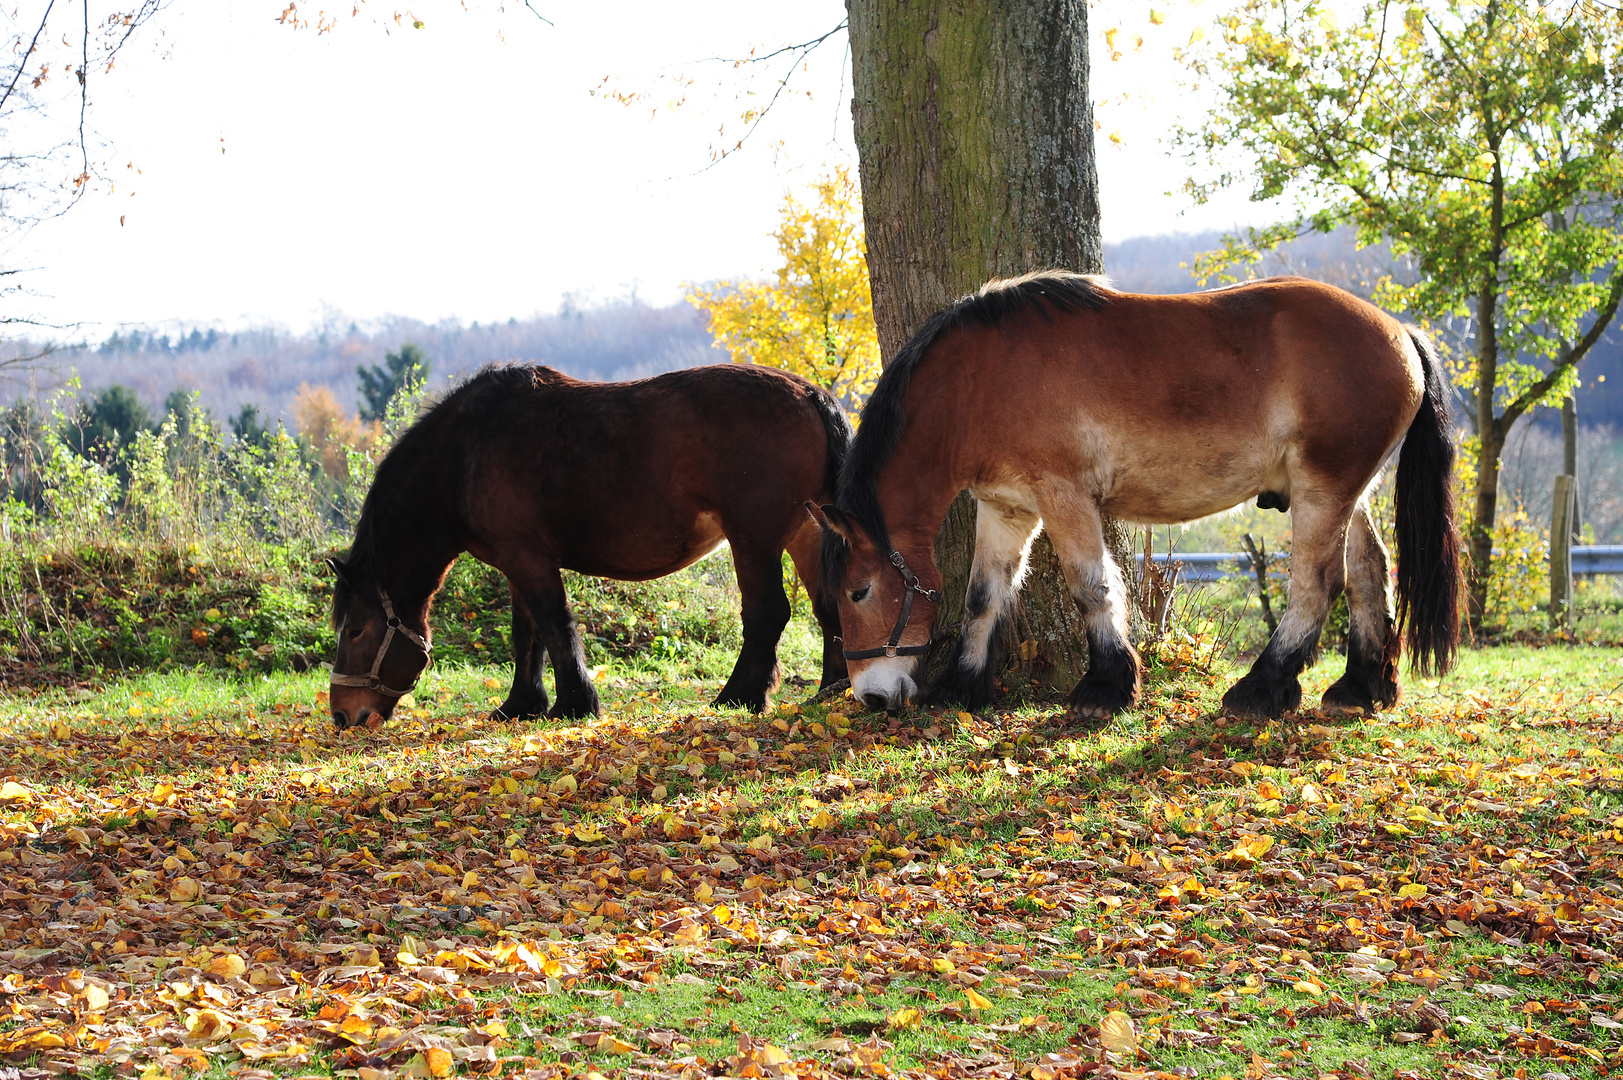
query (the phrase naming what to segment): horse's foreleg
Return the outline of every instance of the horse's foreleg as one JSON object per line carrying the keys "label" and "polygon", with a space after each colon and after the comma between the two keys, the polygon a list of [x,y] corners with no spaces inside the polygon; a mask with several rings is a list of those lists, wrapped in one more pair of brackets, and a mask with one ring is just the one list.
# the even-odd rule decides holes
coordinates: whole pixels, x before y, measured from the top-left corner
{"label": "horse's foreleg", "polygon": [[820,565],[821,528],[807,516],[806,524],[795,533],[787,547],[796,570],[811,599],[813,612],[823,635],[823,647],[819,688],[823,689],[849,676],[841,647],[841,630],[836,598],[825,594]]}
{"label": "horse's foreleg", "polygon": [[1081,616],[1089,647],[1088,671],[1070,694],[1070,719],[1092,723],[1107,718],[1136,702],[1140,683],[1140,658],[1129,641],[1125,583],[1105,544],[1100,510],[1092,500],[1070,491],[1050,495],[1039,508]]}
{"label": "horse's foreleg", "polygon": [[1011,617],[1011,606],[1025,571],[1028,546],[1039,525],[1039,515],[1023,507],[978,500],[975,549],[965,600],[963,621],[951,661],[928,697],[962,704],[971,709],[983,708],[991,702],[1001,658],[1001,644]]}
{"label": "horse's foreleg", "polygon": [[779,685],[780,671],[777,659],[777,645],[790,616],[790,607],[782,586],[781,551],[774,545],[744,546],[734,539],[732,549],[742,602],[743,646],[732,673],[716,699],[716,705],[743,707],[759,713],[766,708],[768,695]]}
{"label": "horse's foreleg", "polygon": [[538,636],[551,660],[555,681],[555,702],[548,716],[573,719],[600,715],[600,702],[587,668],[580,631],[570,611],[559,568],[555,565],[542,564],[527,568],[526,572],[509,574],[514,586],[522,595],[534,621]]}
{"label": "horse's foreleg", "polygon": [[543,678],[545,651],[534,621],[519,591],[509,583],[512,609],[512,642],[515,669],[512,687],[507,698],[493,713],[493,719],[527,719],[545,715],[549,704]]}
{"label": "horse's foreleg", "polygon": [[1401,646],[1395,620],[1387,551],[1373,523],[1366,503],[1360,502],[1348,527],[1346,547],[1346,591],[1350,624],[1346,673],[1324,692],[1323,704],[1326,709],[1360,710],[1370,713],[1396,705],[1400,694],[1398,667]]}
{"label": "horse's foreleg", "polygon": [[1232,714],[1272,717],[1298,709],[1301,701],[1299,674],[1313,656],[1330,605],[1343,589],[1346,575],[1345,538],[1350,509],[1344,505],[1328,509],[1305,498],[1297,498],[1291,511],[1293,539],[1290,566],[1290,590],[1287,608],[1269,642],[1248,673],[1223,696],[1223,708]]}

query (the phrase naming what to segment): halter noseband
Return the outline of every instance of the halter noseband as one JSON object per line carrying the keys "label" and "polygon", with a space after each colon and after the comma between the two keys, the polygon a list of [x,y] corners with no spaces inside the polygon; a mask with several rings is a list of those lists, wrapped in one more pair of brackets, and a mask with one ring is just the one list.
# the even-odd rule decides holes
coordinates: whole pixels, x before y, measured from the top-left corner
{"label": "halter noseband", "polygon": [[937,604],[941,603],[942,597],[939,591],[925,588],[920,584],[917,575],[908,568],[902,555],[893,549],[889,556],[890,563],[897,568],[903,579],[905,587],[901,612],[887,644],[881,647],[859,650],[842,650],[844,658],[848,660],[871,659],[881,657],[914,656],[925,654],[929,648],[928,644],[904,646],[899,642],[909,620],[915,595],[920,595]]}
{"label": "halter noseband", "polygon": [[400,698],[411,690],[394,690],[385,685],[378,676],[396,632],[419,647],[426,658],[431,659],[431,651],[428,642],[404,624],[394,611],[391,601],[383,587],[379,583],[378,592],[386,619],[386,630],[368,675],[342,675],[333,671],[330,677],[331,684],[339,686],[355,686],[367,688],[394,698]]}

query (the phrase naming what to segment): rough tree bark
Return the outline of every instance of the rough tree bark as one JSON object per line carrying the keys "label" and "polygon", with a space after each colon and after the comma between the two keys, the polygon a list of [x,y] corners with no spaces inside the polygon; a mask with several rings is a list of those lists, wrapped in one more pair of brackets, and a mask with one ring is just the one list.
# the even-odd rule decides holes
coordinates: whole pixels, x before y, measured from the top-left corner
{"label": "rough tree bark", "polygon": [[[1088,89],[1086,0],[847,0],[853,63],[853,108],[875,315],[882,356],[886,364],[930,314],[991,279],[1054,267],[1098,273],[1102,268],[1093,118]],[[1044,684],[1068,691],[1086,668],[1086,646],[1077,614],[1050,544],[1042,537],[1034,546],[1009,658],[1018,662],[1023,640],[1026,669]],[[973,544],[975,508],[963,494],[951,510],[935,545],[945,581],[931,672],[937,669],[959,627]],[[1120,529],[1111,545],[1119,560],[1130,557]]]}

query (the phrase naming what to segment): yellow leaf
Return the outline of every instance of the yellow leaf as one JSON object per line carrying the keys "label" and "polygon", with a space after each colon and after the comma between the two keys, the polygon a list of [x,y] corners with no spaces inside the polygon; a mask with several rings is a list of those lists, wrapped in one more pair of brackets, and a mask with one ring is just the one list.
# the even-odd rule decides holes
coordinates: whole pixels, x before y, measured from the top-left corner
{"label": "yellow leaf", "polygon": [[1402,898],[1416,900],[1423,899],[1427,894],[1428,890],[1426,885],[1418,883],[1405,884],[1397,890],[1398,896]]}
{"label": "yellow leaf", "polygon": [[574,794],[578,789],[578,784],[574,776],[566,773],[555,780],[550,786],[549,790],[556,794]]}
{"label": "yellow leaf", "polygon": [[809,821],[809,825],[812,829],[821,830],[826,830],[833,827],[835,823],[834,817],[825,810],[819,810]]}
{"label": "yellow leaf", "polygon": [[233,1029],[233,1024],[227,1017],[215,1010],[203,1009],[187,1017],[186,1026],[189,1036],[195,1039],[213,1041],[227,1037]]}
{"label": "yellow leaf", "polygon": [[243,958],[235,954],[227,953],[215,957],[208,965],[206,970],[213,978],[228,979],[238,977],[246,971],[247,965]]}
{"label": "yellow leaf", "polygon": [[727,925],[732,919],[732,912],[726,905],[718,905],[713,909],[712,914],[718,924]]}
{"label": "yellow leaf", "polygon": [[86,985],[82,993],[87,1007],[91,1012],[103,1012],[111,1002],[111,996],[107,989],[96,984],[92,983]]}
{"label": "yellow leaf", "polygon": [[201,893],[201,884],[193,878],[187,877],[181,877],[172,885],[170,895],[171,900],[181,903],[195,901]]}
{"label": "yellow leaf", "polygon": [[1296,991],[1302,993],[1307,994],[1316,998],[1321,996],[1323,989],[1316,984],[1305,980],[1295,982],[1292,988]]}
{"label": "yellow leaf", "polygon": [[904,1008],[887,1016],[887,1027],[892,1030],[908,1030],[918,1027],[922,1021],[922,1011],[915,1008]]}
{"label": "yellow leaf", "polygon": [[588,822],[583,821],[576,824],[572,831],[575,839],[583,843],[594,843],[605,839],[605,834]]}
{"label": "yellow leaf", "polygon": [[455,1069],[455,1063],[451,1052],[440,1047],[431,1047],[425,1051],[425,1060],[432,1077],[446,1077],[452,1075]]}
{"label": "yellow leaf", "polygon": [[991,1008],[991,1001],[970,987],[964,987],[963,991],[969,1006],[972,1010],[979,1011]]}
{"label": "yellow leaf", "polygon": [[623,1055],[635,1052],[636,1048],[631,1044],[621,1040],[611,1035],[603,1039],[598,1045],[598,1049],[614,1055]]}
{"label": "yellow leaf", "polygon": [[1166,17],[1163,11],[1151,8],[1149,14],[1149,21],[1154,25],[1160,25],[1164,23]]}
{"label": "yellow leaf", "polygon": [[713,899],[714,893],[713,889],[708,882],[701,882],[694,890],[694,896],[700,903],[707,904]]}
{"label": "yellow leaf", "polygon": [[773,847],[773,840],[770,833],[762,833],[750,841],[747,845],[749,849],[757,852],[766,853],[771,851]]}
{"label": "yellow leaf", "polygon": [[34,797],[33,792],[16,781],[9,780],[0,785],[0,802],[32,802]]}
{"label": "yellow leaf", "polygon": [[478,886],[480,882],[480,878],[476,872],[470,870],[465,873],[462,882],[461,887],[465,890],[470,890]]}
{"label": "yellow leaf", "polygon": [[944,974],[950,974],[956,971],[955,966],[951,960],[943,957],[937,957],[932,960],[932,967],[937,973]]}
{"label": "yellow leaf", "polygon": [[1130,1017],[1123,1012],[1111,1011],[1100,1022],[1100,1042],[1108,1051],[1126,1056],[1136,1055],[1140,1044],[1138,1033]]}
{"label": "yellow leaf", "polygon": [[1260,858],[1272,849],[1277,841],[1271,836],[1248,837],[1245,842],[1246,850],[1255,858]]}

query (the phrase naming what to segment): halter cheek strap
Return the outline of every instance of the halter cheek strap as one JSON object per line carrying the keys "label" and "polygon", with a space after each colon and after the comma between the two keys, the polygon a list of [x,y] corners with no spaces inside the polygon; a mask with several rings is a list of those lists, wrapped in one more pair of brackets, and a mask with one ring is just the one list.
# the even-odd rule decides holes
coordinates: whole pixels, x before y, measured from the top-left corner
{"label": "halter cheek strap", "polygon": [[891,564],[896,567],[902,576],[905,587],[901,612],[887,644],[881,647],[859,650],[841,650],[846,660],[870,659],[881,657],[914,656],[925,654],[929,648],[928,644],[904,646],[899,643],[909,620],[915,595],[919,595],[937,604],[941,603],[942,597],[939,591],[925,588],[921,585],[915,573],[908,568],[902,555],[893,549],[889,556]]}
{"label": "halter cheek strap", "polygon": [[386,592],[380,584],[378,592],[386,619],[386,630],[368,675],[344,675],[334,672],[330,676],[331,685],[364,687],[394,698],[400,698],[410,691],[410,686],[405,690],[395,690],[385,685],[381,680],[379,674],[393,639],[397,633],[417,646],[427,659],[431,659],[430,645],[424,638],[405,625],[396,614]]}

